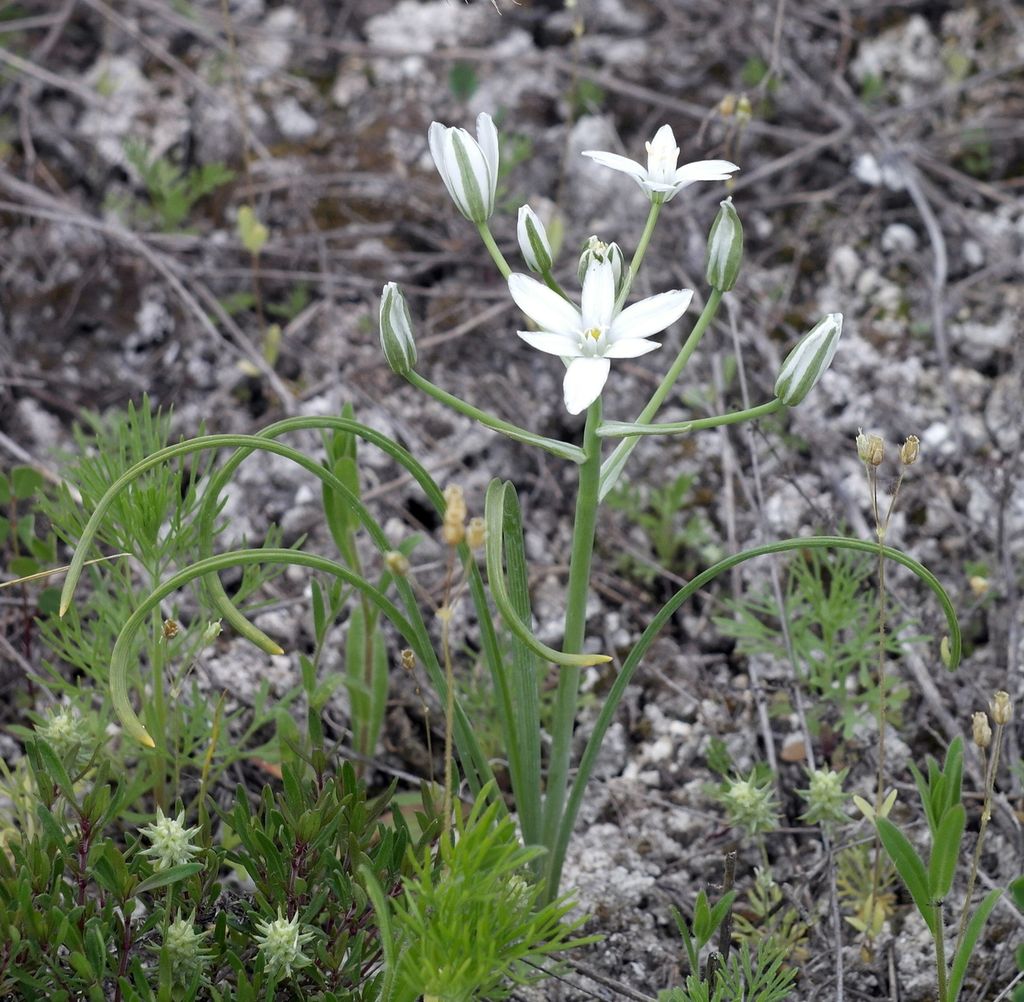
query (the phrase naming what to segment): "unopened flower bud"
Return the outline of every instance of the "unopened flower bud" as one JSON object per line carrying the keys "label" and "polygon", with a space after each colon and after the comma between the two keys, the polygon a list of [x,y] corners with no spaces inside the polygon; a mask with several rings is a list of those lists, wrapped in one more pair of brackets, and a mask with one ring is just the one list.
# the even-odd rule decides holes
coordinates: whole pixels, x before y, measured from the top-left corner
{"label": "unopened flower bud", "polygon": [[517,238],[521,253],[529,269],[534,272],[542,274],[550,271],[553,264],[553,256],[547,233],[543,223],[528,204],[519,208],[517,227]]}
{"label": "unopened flower bud", "polygon": [[166,619],[163,624],[162,632],[165,640],[170,640],[177,636],[179,629],[179,623],[173,619]]}
{"label": "unopened flower bud", "polygon": [[479,517],[474,517],[468,524],[466,535],[466,540],[471,550],[476,550],[482,547],[486,540],[486,529],[484,520]]}
{"label": "unopened flower bud", "polygon": [[446,126],[436,121],[431,124],[428,133],[429,148],[436,167],[450,195],[461,213],[472,222],[483,223],[491,216],[494,210],[499,163],[499,144],[497,132],[490,114],[482,113],[476,118],[477,134],[476,140],[464,129]]}
{"label": "unopened flower bud", "polygon": [[949,638],[945,635],[940,642],[940,658],[946,668],[952,670],[952,656]]}
{"label": "unopened flower bud", "polygon": [[222,632],[222,624],[220,619],[209,622],[203,632],[201,640],[203,646],[208,646],[213,643],[219,637]]}
{"label": "unopened flower bud", "polygon": [[788,355],[781,368],[774,390],[776,396],[785,406],[792,407],[800,403],[820,379],[831,363],[837,349],[842,330],[843,316],[837,312],[826,316],[807,333]]}
{"label": "unopened flower bud", "polygon": [[900,450],[900,460],[903,465],[908,466],[916,462],[919,457],[920,449],[920,442],[917,436],[912,435],[907,437]]}
{"label": "unopened flower bud", "polygon": [[414,652],[410,648],[406,648],[401,651],[400,657],[402,668],[407,671],[411,671],[415,669],[416,665],[416,657]]}
{"label": "unopened flower bud", "polygon": [[606,244],[595,235],[591,235],[584,245],[578,265],[578,277],[582,286],[587,272],[592,265],[610,261],[612,265],[616,297],[621,294],[624,282],[628,279],[628,269],[621,248],[615,243]]}
{"label": "unopened flower bud", "polygon": [[381,299],[379,319],[381,345],[388,364],[395,373],[405,375],[413,369],[417,360],[417,356],[410,315],[405,298],[397,284],[389,281],[384,287]]}
{"label": "unopened flower bud", "polygon": [[990,711],[994,722],[998,725],[1004,726],[1012,721],[1012,703],[1009,694],[1001,690],[996,692],[990,704]]}
{"label": "unopened flower bud", "polygon": [[442,528],[442,538],[447,545],[455,546],[462,542],[465,536],[465,525],[467,510],[461,487],[453,484],[446,487],[444,491],[446,506]]}
{"label": "unopened flower bud", "polygon": [[743,231],[741,223],[732,203],[732,199],[728,198],[720,203],[720,209],[710,230],[706,254],[706,278],[711,287],[723,292],[731,290],[735,284],[739,273],[743,252]]}
{"label": "unopened flower bud", "polygon": [[277,918],[272,921],[257,919],[255,940],[260,951],[264,956],[268,970],[273,974],[282,974],[286,977],[291,977],[293,970],[308,966],[312,961],[301,951],[305,944],[315,937],[312,931],[303,932],[297,913],[292,919],[286,919],[279,905]]}
{"label": "unopened flower bud", "polygon": [[186,828],[184,824],[185,814],[184,809],[174,818],[164,815],[162,810],[158,805],[156,821],[140,829],[141,834],[151,843],[150,847],[142,851],[142,855],[152,857],[155,869],[160,870],[190,862],[200,849],[192,843],[192,839],[200,830],[199,826]]}
{"label": "unopened flower bud", "polygon": [[982,749],[988,748],[991,742],[992,734],[987,713],[980,711],[972,714],[972,737],[976,746]]}
{"label": "unopened flower bud", "polygon": [[856,438],[856,444],[858,456],[865,464],[875,467],[880,466],[884,459],[885,444],[882,438],[874,434],[866,435],[860,431]]}
{"label": "unopened flower bud", "polygon": [[405,578],[409,573],[410,569],[410,563],[407,557],[402,553],[398,551],[389,551],[385,556],[385,565],[387,569],[393,576]]}

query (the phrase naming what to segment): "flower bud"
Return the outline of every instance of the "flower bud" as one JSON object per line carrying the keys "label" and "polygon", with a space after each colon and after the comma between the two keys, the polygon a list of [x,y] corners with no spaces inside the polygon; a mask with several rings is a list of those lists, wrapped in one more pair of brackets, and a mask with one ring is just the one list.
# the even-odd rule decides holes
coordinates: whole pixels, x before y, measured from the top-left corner
{"label": "flower bud", "polygon": [[518,210],[517,237],[521,253],[529,269],[534,272],[542,274],[550,271],[553,264],[553,255],[546,230],[542,222],[530,206],[524,205]]}
{"label": "flower bud", "polygon": [[407,557],[399,551],[388,551],[385,555],[385,565],[387,569],[393,576],[404,578],[409,574],[410,568],[410,563]]}
{"label": "flower bud", "polygon": [[917,436],[912,435],[907,437],[900,450],[900,460],[903,465],[908,466],[916,462],[919,457],[920,449],[920,442]]}
{"label": "flower bud", "polygon": [[381,299],[379,323],[381,344],[388,364],[395,373],[405,375],[413,369],[416,363],[417,357],[410,316],[404,296],[396,283],[390,282],[384,286]]}
{"label": "flower bud", "polygon": [[411,671],[415,669],[416,665],[416,657],[414,652],[410,648],[406,648],[401,651],[400,658],[402,668],[407,671]]}
{"label": "flower bud", "polygon": [[164,620],[162,631],[164,639],[169,641],[177,636],[181,625],[174,619],[169,618]]}
{"label": "flower bud", "polygon": [[446,126],[436,121],[431,124],[428,133],[430,151],[436,167],[450,195],[461,213],[468,219],[478,224],[484,223],[493,214],[499,163],[499,145],[497,132],[490,115],[482,112],[477,119],[477,138],[475,139],[464,129]]}
{"label": "flower bud", "polygon": [[1009,723],[1012,719],[1012,703],[1009,694],[1001,690],[996,692],[990,704],[990,711],[994,722],[998,725],[1003,726]]}
{"label": "flower bud", "polygon": [[992,735],[987,714],[982,711],[972,713],[972,737],[976,746],[982,749],[986,749],[990,746]]}
{"label": "flower bud", "polygon": [[800,403],[820,379],[831,363],[836,351],[842,330],[843,314],[835,313],[828,315],[816,324],[798,343],[784,361],[774,388],[775,395],[785,406],[792,407]]}
{"label": "flower bud", "polygon": [[141,834],[151,843],[150,847],[142,851],[142,855],[151,857],[157,870],[166,869],[189,862],[200,850],[191,841],[200,830],[199,826],[186,828],[184,824],[185,814],[184,809],[174,818],[164,815],[162,810],[158,805],[156,821],[140,829]]}
{"label": "flower bud", "polygon": [[730,197],[720,203],[720,210],[713,223],[709,236],[706,255],[706,278],[711,287],[722,292],[731,290],[734,286],[739,273],[743,252],[743,229]]}
{"label": "flower bud", "polygon": [[616,243],[606,244],[595,235],[591,235],[584,245],[578,265],[578,274],[579,280],[582,286],[587,272],[592,265],[611,261],[616,295],[621,295],[624,283],[628,278],[629,273],[621,249]]}
{"label": "flower bud", "polygon": [[474,517],[469,522],[466,533],[466,541],[471,550],[478,550],[483,546],[486,540],[486,529],[484,520],[479,517]]}
{"label": "flower bud", "polygon": [[462,542],[465,537],[465,525],[467,514],[467,510],[462,489],[457,484],[449,484],[444,491],[444,496],[446,504],[442,527],[442,538],[447,545],[456,546]]}
{"label": "flower bud", "polygon": [[873,467],[879,467],[884,460],[885,442],[881,437],[873,434],[869,435],[859,432],[856,438],[856,444],[858,455],[862,462]]}
{"label": "flower bud", "polygon": [[308,941],[314,938],[314,933],[310,931],[302,932],[298,914],[291,919],[286,919],[279,905],[276,919],[271,921],[256,919],[257,932],[255,938],[259,950],[264,956],[268,971],[272,974],[282,974],[286,977],[290,977],[294,969],[298,969],[309,965],[313,961],[301,951]]}

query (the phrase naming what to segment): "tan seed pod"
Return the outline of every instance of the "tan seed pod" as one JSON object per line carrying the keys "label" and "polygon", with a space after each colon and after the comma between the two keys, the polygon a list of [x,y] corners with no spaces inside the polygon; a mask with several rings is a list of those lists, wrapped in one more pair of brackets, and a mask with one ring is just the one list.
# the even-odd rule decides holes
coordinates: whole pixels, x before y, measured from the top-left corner
{"label": "tan seed pod", "polygon": [[992,733],[987,714],[983,710],[972,714],[972,737],[976,746],[982,749],[986,749],[991,745]]}

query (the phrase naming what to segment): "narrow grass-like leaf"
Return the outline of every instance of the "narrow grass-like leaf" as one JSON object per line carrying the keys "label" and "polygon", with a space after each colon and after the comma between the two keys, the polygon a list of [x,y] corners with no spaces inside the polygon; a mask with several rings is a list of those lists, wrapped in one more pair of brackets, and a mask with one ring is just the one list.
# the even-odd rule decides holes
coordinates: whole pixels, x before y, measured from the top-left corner
{"label": "narrow grass-like leaf", "polygon": [[134,892],[137,895],[144,893],[176,883],[200,872],[203,868],[202,864],[193,862],[181,864],[157,871],[149,877],[139,883]]}

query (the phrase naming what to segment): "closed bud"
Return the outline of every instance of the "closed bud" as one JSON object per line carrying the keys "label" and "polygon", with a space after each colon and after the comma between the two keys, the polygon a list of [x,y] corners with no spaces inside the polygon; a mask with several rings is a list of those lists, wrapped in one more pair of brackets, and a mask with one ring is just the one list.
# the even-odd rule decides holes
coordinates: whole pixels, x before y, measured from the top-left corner
{"label": "closed bud", "polygon": [[873,467],[877,467],[881,465],[884,459],[885,443],[881,437],[873,434],[867,435],[860,431],[856,438],[856,444],[858,455],[862,462]]}
{"label": "closed bud", "polygon": [[409,574],[410,568],[410,563],[407,557],[402,553],[398,551],[389,551],[385,556],[385,564],[388,570],[393,576],[403,578]]}
{"label": "closed bud", "polygon": [[517,237],[521,253],[529,269],[540,274],[549,272],[553,264],[553,255],[546,230],[542,222],[530,206],[524,205],[518,210]]}
{"label": "closed bud", "polygon": [[992,737],[992,733],[987,715],[983,710],[972,714],[972,737],[975,744],[978,748],[987,749],[990,745]]}
{"label": "closed bud", "polygon": [[785,406],[792,407],[800,403],[821,378],[831,363],[837,349],[842,330],[843,316],[837,312],[826,316],[807,333],[788,355],[782,366],[774,388],[775,395]]}
{"label": "closed bud", "polygon": [[379,324],[381,345],[388,364],[393,371],[400,375],[405,375],[413,369],[417,360],[417,356],[411,321],[405,298],[397,284],[389,281],[384,287],[381,298]]}
{"label": "closed bud", "polygon": [[1009,694],[1001,690],[996,692],[990,704],[990,710],[993,720],[997,725],[1004,726],[1012,721],[1012,703]]}
{"label": "closed bud", "polygon": [[621,295],[624,283],[628,280],[629,274],[621,249],[617,243],[606,244],[595,235],[591,235],[584,245],[578,265],[578,274],[579,280],[582,286],[587,272],[592,265],[599,264],[609,261],[612,265],[616,296]]}
{"label": "closed bud", "polygon": [[920,451],[920,442],[917,436],[912,435],[907,437],[900,450],[900,460],[903,465],[908,466],[916,462],[919,457]]}
{"label": "closed bud", "polygon": [[416,657],[412,649],[406,648],[401,651],[400,657],[402,668],[407,671],[411,671],[415,669],[416,665]]}
{"label": "closed bud", "polygon": [[165,640],[170,640],[176,637],[179,631],[179,624],[176,620],[168,618],[163,622],[163,636]]}
{"label": "closed bud", "polygon": [[465,129],[445,126],[435,120],[427,131],[430,151],[436,167],[450,195],[461,213],[468,219],[478,224],[485,222],[493,214],[499,163],[499,144],[497,132],[490,115],[482,112],[477,119],[477,136],[475,140]]}
{"label": "closed bud", "polygon": [[483,519],[479,517],[475,517],[469,521],[466,533],[466,540],[471,550],[476,550],[481,548],[484,544],[486,540],[486,532],[485,523]]}
{"label": "closed bud", "polygon": [[706,278],[711,287],[722,292],[729,291],[734,287],[739,273],[743,252],[743,231],[741,223],[732,203],[733,199],[729,198],[720,203],[720,210],[713,223],[709,236],[706,255]]}

